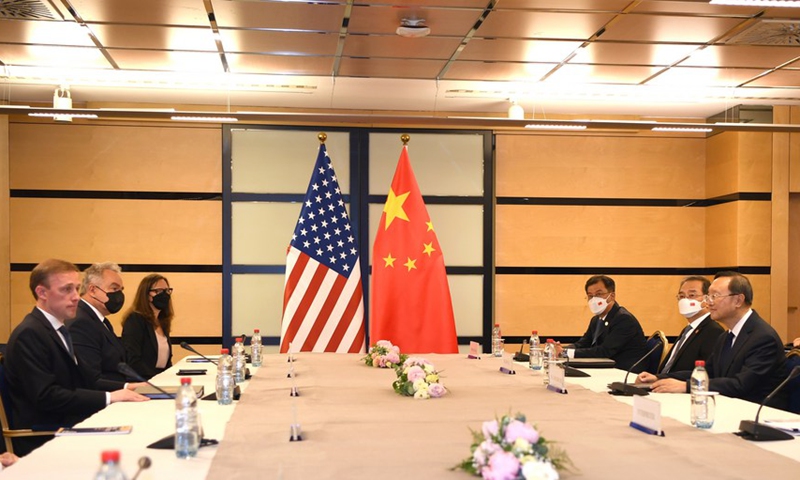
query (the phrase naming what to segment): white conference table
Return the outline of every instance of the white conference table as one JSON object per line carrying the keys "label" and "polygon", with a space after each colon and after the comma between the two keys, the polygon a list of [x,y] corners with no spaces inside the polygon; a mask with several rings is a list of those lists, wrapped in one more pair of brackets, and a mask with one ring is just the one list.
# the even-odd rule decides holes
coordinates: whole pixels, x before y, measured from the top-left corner
{"label": "white conference table", "polygon": [[[256,430],[265,451],[288,452],[284,458],[299,450],[288,442],[288,430],[274,421],[288,422],[287,415],[275,411],[280,404],[287,405],[286,355],[268,355],[261,370],[250,367],[255,378],[241,385],[245,394],[241,403],[222,407],[214,401],[200,401],[205,437],[221,440],[224,445],[201,448],[196,459],[178,460],[172,450],[146,449],[147,445],[174,432],[174,402],[169,400],[113,404],[78,425],[84,427],[134,425],[130,435],[99,435],[56,438],[0,473],[0,479],[21,479],[56,478],[68,480],[92,478],[99,465],[100,451],[114,448],[122,452],[122,467],[130,479],[136,471],[137,460],[145,455],[152,459],[152,467],[139,475],[140,480],[176,478],[184,479],[227,478],[230,467],[221,465],[236,459],[229,456],[231,450],[242,451],[242,436],[251,435],[241,423],[252,423],[250,429],[258,429],[257,422],[262,417],[281,433],[270,436],[269,428]],[[586,369],[591,377],[566,379],[575,390],[572,395],[563,396],[544,390],[541,380],[542,374],[518,365],[516,376],[501,375],[495,371],[501,364],[499,359],[485,357],[479,361],[465,360],[463,355],[426,356],[447,368],[445,383],[453,392],[442,399],[420,401],[395,397],[386,381],[393,373],[359,365],[358,356],[333,354],[298,354],[298,380],[301,390],[301,411],[311,440],[300,447],[324,450],[328,445],[321,444],[312,416],[327,420],[329,412],[318,407],[325,406],[335,416],[332,400],[326,396],[330,385],[340,384],[329,372],[343,372],[342,384],[354,380],[353,391],[364,389],[403,409],[412,409],[421,413],[437,411],[437,419],[456,427],[457,434],[451,435],[457,453],[453,460],[448,456],[443,463],[450,465],[467,455],[470,439],[467,427],[476,427],[475,419],[490,420],[482,413],[460,421],[461,414],[468,415],[459,405],[467,393],[476,395],[486,381],[517,390],[514,394],[531,401],[527,409],[529,421],[536,422],[538,417],[545,426],[544,436],[558,439],[560,420],[546,419],[545,410],[549,405],[582,399],[612,406],[633,404],[631,397],[612,397],[622,403],[607,402],[606,385],[612,381],[622,381],[626,373],[615,369]],[[742,400],[718,397],[715,427],[704,433],[671,422],[665,429],[669,442],[729,436],[737,430],[740,419],[753,419],[758,406]],[[800,440],[776,442],[749,442],[739,439],[735,442],[725,439],[742,456],[763,449],[800,462]],[[193,384],[203,384],[207,394],[214,390],[215,366],[202,363],[187,363],[185,359],[153,379],[153,383],[163,386],[179,384],[177,370],[184,368],[208,368],[208,375],[193,376]],[[662,416],[689,425],[689,394],[651,394],[662,406]],[[630,410],[614,407],[616,427],[631,442],[658,445],[645,434],[629,433],[624,419]],[[239,474],[243,478],[303,478],[293,474],[289,464],[285,473],[256,475],[243,465]],[[373,418],[365,405],[362,425],[353,425],[353,432],[370,428],[371,417],[379,431],[383,409]],[[800,419],[798,415],[764,407],[760,419]],[[248,416],[225,437],[229,422],[240,404]],[[419,475],[415,478],[470,478],[467,474],[443,471],[430,476]],[[397,467],[388,465],[382,476],[386,478],[406,478]],[[583,465],[579,476],[586,478],[605,478]],[[330,433],[339,419],[331,418],[326,427]],[[252,381],[256,386],[250,398],[245,392]],[[220,449],[220,462],[214,469],[212,463]],[[271,460],[265,455],[260,458],[267,469]],[[582,454],[577,443],[573,447],[578,460]],[[351,404],[347,416],[359,411]],[[391,407],[385,410],[387,416],[392,414]],[[323,475],[318,478],[338,478]]]}

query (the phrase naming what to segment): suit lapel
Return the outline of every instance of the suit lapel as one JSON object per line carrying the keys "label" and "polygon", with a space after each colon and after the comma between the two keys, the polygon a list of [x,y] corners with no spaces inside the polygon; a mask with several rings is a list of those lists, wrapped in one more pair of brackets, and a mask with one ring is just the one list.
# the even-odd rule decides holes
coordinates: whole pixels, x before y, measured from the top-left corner
{"label": "suit lapel", "polygon": [[48,320],[38,308],[33,308],[32,315],[39,323],[41,328],[46,332],[48,336],[62,354],[66,363],[75,367],[75,362],[61,338]]}

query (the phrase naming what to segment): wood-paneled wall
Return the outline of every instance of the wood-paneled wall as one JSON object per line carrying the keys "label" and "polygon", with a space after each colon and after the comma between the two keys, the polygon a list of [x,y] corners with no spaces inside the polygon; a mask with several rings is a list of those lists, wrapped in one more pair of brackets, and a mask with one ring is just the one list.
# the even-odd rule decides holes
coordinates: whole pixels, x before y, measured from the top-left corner
{"label": "wood-paneled wall", "polygon": [[[181,337],[222,337],[222,202],[222,135],[219,126],[110,125],[77,123],[73,124],[34,123],[12,123],[2,130],[8,137],[8,184],[1,191],[9,197],[0,201],[11,230],[2,236],[11,266],[17,266],[10,276],[10,292],[5,294],[10,315],[2,324],[3,340],[35,304],[28,287],[28,267],[52,256],[81,264],[110,261],[131,267],[122,271],[127,300],[121,312],[109,318],[119,330],[123,316],[129,307],[141,279],[151,270],[166,275],[175,291],[173,299],[176,315],[172,335]],[[219,346],[205,346],[211,353],[218,353]]]}
{"label": "wood-paneled wall", "polygon": [[7,339],[10,333],[10,280],[10,264],[9,225],[9,138],[8,131],[9,121],[8,116],[0,116],[0,339]]}

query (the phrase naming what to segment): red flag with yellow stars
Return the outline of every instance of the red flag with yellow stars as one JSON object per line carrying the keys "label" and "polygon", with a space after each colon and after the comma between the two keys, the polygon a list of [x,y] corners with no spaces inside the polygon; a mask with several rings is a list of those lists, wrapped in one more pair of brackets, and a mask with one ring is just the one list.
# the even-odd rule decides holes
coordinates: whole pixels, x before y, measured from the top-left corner
{"label": "red flag with yellow stars", "polygon": [[381,219],[372,252],[372,270],[370,336],[372,345],[379,340],[389,340],[404,353],[458,353],[457,339],[451,298],[442,251],[409,161],[407,146],[403,146]]}

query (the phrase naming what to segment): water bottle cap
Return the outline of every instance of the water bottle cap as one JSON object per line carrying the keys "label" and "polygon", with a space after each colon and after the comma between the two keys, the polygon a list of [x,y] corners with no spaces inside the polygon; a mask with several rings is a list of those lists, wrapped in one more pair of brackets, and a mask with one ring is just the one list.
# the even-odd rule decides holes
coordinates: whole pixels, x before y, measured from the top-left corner
{"label": "water bottle cap", "polygon": [[698,360],[695,362],[695,366],[698,367],[705,367],[705,361],[703,360]]}
{"label": "water bottle cap", "polygon": [[254,328],[254,333],[260,333],[260,329],[256,328],[255,330]]}
{"label": "water bottle cap", "polygon": [[120,452],[117,450],[109,450],[101,452],[101,461],[104,463],[112,462],[119,463],[120,457]]}
{"label": "water bottle cap", "polygon": [[536,330],[532,330],[532,335],[538,335],[538,331]]}
{"label": "water bottle cap", "polygon": [[181,385],[191,385],[191,378],[189,377],[185,377],[181,378]]}
{"label": "water bottle cap", "polygon": [[235,341],[238,343],[240,342],[244,342],[243,341],[242,337],[236,337]]}
{"label": "water bottle cap", "polygon": [[553,343],[555,342],[554,339],[550,338],[546,340],[546,343]]}
{"label": "water bottle cap", "polygon": [[495,323],[494,325],[495,327],[499,327],[500,326],[499,323]]}
{"label": "water bottle cap", "polygon": [[229,349],[225,348],[222,348],[220,353],[224,355],[230,354],[229,353]]}

